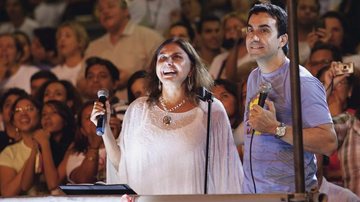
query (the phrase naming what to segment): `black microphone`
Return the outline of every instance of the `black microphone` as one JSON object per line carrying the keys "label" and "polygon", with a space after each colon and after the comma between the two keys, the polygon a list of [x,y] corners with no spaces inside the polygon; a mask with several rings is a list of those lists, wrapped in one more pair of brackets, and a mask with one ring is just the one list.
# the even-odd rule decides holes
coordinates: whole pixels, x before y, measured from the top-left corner
{"label": "black microphone", "polygon": [[199,87],[196,91],[196,93],[200,100],[204,101],[205,102],[209,101],[213,101],[213,96],[211,92],[209,91],[204,87]]}
{"label": "black microphone", "polygon": [[264,83],[260,84],[259,95],[258,105],[262,107],[264,107],[265,101],[269,92],[270,92],[272,88],[271,83],[267,82],[262,82]]}
{"label": "black microphone", "polygon": [[[106,119],[106,111],[104,115],[99,115],[97,119],[96,132],[96,133],[98,136],[102,136],[104,134]],[[98,101],[104,104],[104,108],[105,107],[105,103],[109,95],[109,91],[106,89],[101,89],[97,92],[98,100]]]}

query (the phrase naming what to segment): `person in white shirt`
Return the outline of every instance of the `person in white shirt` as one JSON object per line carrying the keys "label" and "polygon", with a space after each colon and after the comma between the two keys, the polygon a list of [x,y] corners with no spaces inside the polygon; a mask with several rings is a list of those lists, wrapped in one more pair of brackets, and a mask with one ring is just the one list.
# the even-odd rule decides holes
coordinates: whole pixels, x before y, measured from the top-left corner
{"label": "person in white shirt", "polygon": [[[105,28],[106,34],[95,40],[90,43],[85,55],[85,59],[94,56],[110,60],[118,68],[120,75],[120,80],[116,83],[118,92],[120,91],[119,95],[122,99],[126,99],[126,86],[129,76],[140,69],[146,69],[154,49],[163,41],[163,37],[155,31],[143,26],[137,25],[130,20],[129,12],[126,0],[97,0],[96,10],[98,11],[100,24]],[[82,91],[86,89],[84,77],[80,77],[78,83],[78,88]],[[79,74],[82,76],[85,74]]]}
{"label": "person in white shirt", "polygon": [[176,16],[180,15],[180,0],[133,0],[128,2],[129,12],[132,20],[136,23],[150,28],[155,30],[159,32],[159,34],[163,34],[170,26],[174,21]]}
{"label": "person in white shirt", "polygon": [[24,90],[28,93],[30,93],[30,77],[39,70],[35,67],[26,65],[22,65],[19,63],[22,55],[22,48],[18,42],[15,38],[13,34],[0,34],[0,89],[2,90],[11,88],[16,87],[20,88]]}
{"label": "person in white shirt", "polygon": [[60,79],[68,80],[75,86],[79,74],[83,65],[83,59],[85,51],[89,43],[89,38],[87,33],[84,27],[77,22],[73,21],[74,22],[66,22],[60,25],[61,26],[57,29],[56,36],[58,54],[62,61],[60,64],[50,70]]}
{"label": "person in white shirt", "polygon": [[223,46],[227,51],[216,56],[212,62],[209,71],[211,75],[214,79],[228,79],[234,81],[238,80],[238,72],[243,71],[239,68],[244,64],[251,61],[254,61],[247,52],[245,44],[245,36],[242,29],[246,27],[246,22],[241,18],[239,14],[235,13],[230,13],[222,18],[223,40]]}
{"label": "person in white shirt", "polygon": [[5,4],[6,10],[8,16],[10,21],[2,24],[0,26],[0,33],[12,33],[16,31],[21,31],[25,33],[31,38],[33,37],[33,31],[34,29],[39,27],[39,25],[37,22],[26,15],[26,10],[25,1],[19,0],[6,0]]}

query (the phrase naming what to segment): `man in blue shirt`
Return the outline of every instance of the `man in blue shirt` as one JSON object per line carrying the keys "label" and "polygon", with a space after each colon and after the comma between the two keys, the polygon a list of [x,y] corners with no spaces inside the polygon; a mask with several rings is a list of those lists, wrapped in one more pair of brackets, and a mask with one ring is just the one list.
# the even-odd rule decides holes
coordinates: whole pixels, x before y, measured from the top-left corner
{"label": "man in blue shirt", "polygon": [[[244,116],[245,123],[244,184],[244,193],[262,193],[295,192],[295,178],[293,148],[292,117],[289,60],[286,56],[288,39],[287,30],[287,15],[284,10],[277,6],[270,4],[256,4],[249,12],[246,42],[248,53],[257,61],[258,67],[250,74],[247,85],[246,110]],[[337,145],[336,135],[334,130],[332,121],[326,101],[324,86],[303,67],[299,65],[301,89],[301,99],[303,132],[305,179],[306,191],[317,186],[316,173],[316,159],[314,153],[329,155],[336,149]],[[264,82],[270,83],[272,88],[265,103],[264,109],[258,105],[259,87]],[[254,184],[251,173],[250,163],[250,143],[253,129],[255,131],[252,144],[252,151],[251,155]]]}

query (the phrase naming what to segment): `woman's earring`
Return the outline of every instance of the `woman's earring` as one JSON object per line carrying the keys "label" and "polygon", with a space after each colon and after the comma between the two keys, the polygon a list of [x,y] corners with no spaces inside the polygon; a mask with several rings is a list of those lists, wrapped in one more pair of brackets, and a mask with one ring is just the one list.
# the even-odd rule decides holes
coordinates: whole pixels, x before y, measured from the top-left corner
{"label": "woman's earring", "polygon": [[160,92],[162,90],[162,86],[160,80],[159,81],[158,88]]}
{"label": "woman's earring", "polygon": [[20,135],[19,129],[17,127],[15,128],[16,136],[17,137],[21,136]]}
{"label": "woman's earring", "polygon": [[188,80],[187,87],[189,92],[192,90],[193,86],[191,79],[191,76],[188,76]]}

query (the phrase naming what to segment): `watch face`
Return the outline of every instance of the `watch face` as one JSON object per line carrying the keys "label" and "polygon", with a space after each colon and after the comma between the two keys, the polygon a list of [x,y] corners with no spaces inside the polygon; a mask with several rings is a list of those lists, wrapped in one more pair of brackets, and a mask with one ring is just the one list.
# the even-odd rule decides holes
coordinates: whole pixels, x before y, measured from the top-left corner
{"label": "watch face", "polygon": [[286,127],[284,126],[280,126],[276,128],[276,136],[279,137],[283,137],[284,136],[286,131]]}

